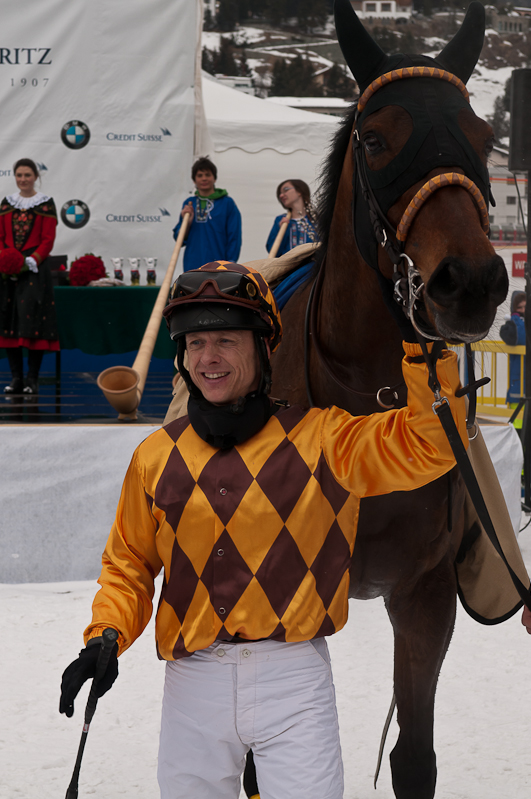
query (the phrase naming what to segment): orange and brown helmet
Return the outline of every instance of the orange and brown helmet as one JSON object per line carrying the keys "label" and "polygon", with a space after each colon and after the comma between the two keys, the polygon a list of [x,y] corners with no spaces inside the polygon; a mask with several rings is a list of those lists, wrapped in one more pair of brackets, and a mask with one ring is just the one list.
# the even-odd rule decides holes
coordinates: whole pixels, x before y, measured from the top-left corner
{"label": "orange and brown helmet", "polygon": [[178,340],[187,333],[209,330],[230,329],[245,329],[254,331],[268,340],[271,352],[275,351],[282,339],[282,328],[279,310],[271,289],[261,274],[250,267],[227,261],[214,261],[197,269],[185,272],[178,278],[171,289],[170,300],[163,313],[173,340]]}

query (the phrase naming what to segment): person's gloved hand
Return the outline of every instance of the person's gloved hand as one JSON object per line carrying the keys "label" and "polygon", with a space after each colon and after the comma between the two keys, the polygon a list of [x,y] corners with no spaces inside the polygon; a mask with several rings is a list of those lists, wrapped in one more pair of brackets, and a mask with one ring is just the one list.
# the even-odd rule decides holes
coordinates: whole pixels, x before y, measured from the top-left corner
{"label": "person's gloved hand", "polygon": [[29,256],[25,258],[25,263],[28,268],[30,272],[38,273],[38,266],[36,261],[33,257]]}
{"label": "person's gloved hand", "polygon": [[[88,646],[79,653],[79,657],[68,666],[62,676],[59,712],[64,713],[70,718],[74,712],[74,701],[82,686],[88,679],[95,678],[96,666],[101,647],[101,638],[90,639]],[[111,652],[107,667],[100,680],[96,683],[95,688],[98,698],[104,695],[112,686],[118,675],[118,662],[117,658],[118,644],[115,643]]]}

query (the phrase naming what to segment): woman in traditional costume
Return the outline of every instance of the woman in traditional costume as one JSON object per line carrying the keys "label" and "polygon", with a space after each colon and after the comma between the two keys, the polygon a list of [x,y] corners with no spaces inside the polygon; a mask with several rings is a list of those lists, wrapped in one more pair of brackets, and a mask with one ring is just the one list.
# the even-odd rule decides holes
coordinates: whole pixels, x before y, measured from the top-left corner
{"label": "woman in traditional costume", "polygon": [[[35,183],[40,176],[36,164],[30,159],[19,159],[14,166],[14,173],[18,191],[4,198],[0,206],[0,258],[8,258],[7,250],[17,250],[24,259],[21,271],[16,274],[4,272],[0,278],[0,347],[5,348],[13,380],[4,389],[5,394],[21,394],[34,395],[38,393],[38,376],[44,352],[59,351],[59,343],[51,272],[46,264],[46,259],[53,247],[57,223],[57,216],[54,202],[52,198],[35,189]],[[28,373],[25,381],[23,373],[23,347],[28,349]]]}
{"label": "woman in traditional costume", "polygon": [[[310,198],[310,189],[304,181],[297,179],[288,179],[279,184],[276,193],[280,204],[286,209],[291,211],[291,219],[276,254],[278,258],[298,245],[317,241],[318,239]],[[266,250],[270,251],[278,233],[282,222],[285,218],[285,213],[276,217],[266,244]]]}

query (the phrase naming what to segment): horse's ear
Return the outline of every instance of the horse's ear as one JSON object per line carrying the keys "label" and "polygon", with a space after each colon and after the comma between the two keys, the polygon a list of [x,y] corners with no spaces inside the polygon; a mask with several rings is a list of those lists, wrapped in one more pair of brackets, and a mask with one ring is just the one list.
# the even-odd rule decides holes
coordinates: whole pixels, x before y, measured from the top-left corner
{"label": "horse's ear", "polygon": [[473,0],[469,6],[464,20],[460,28],[451,40],[444,48],[436,59],[445,69],[456,75],[465,83],[470,77],[478,60],[484,42],[485,24],[485,10],[483,4],[477,0]]}
{"label": "horse's ear", "polygon": [[339,43],[345,59],[362,92],[371,79],[385,71],[384,67],[387,60],[387,56],[363,26],[353,9],[350,0],[334,0],[334,11],[335,25]]}

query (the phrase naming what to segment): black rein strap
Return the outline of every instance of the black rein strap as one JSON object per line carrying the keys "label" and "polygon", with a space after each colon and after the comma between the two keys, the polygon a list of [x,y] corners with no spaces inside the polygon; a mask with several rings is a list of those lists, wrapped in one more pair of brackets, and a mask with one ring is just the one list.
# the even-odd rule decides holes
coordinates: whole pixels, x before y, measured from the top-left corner
{"label": "black rein strap", "polygon": [[[435,414],[437,415],[447,437],[469,494],[482,525],[490,541],[506,566],[515,588],[524,604],[531,610],[531,593],[522,582],[509,563],[503,551],[479,486],[477,479],[453,418],[448,400],[440,395],[440,385],[436,373],[435,364],[440,352],[440,347],[433,346],[433,360],[427,349],[425,340],[419,337],[419,341],[429,373],[429,385],[435,396],[435,401],[432,406]],[[473,388],[472,384],[461,390],[460,394],[467,393],[468,388]]]}

